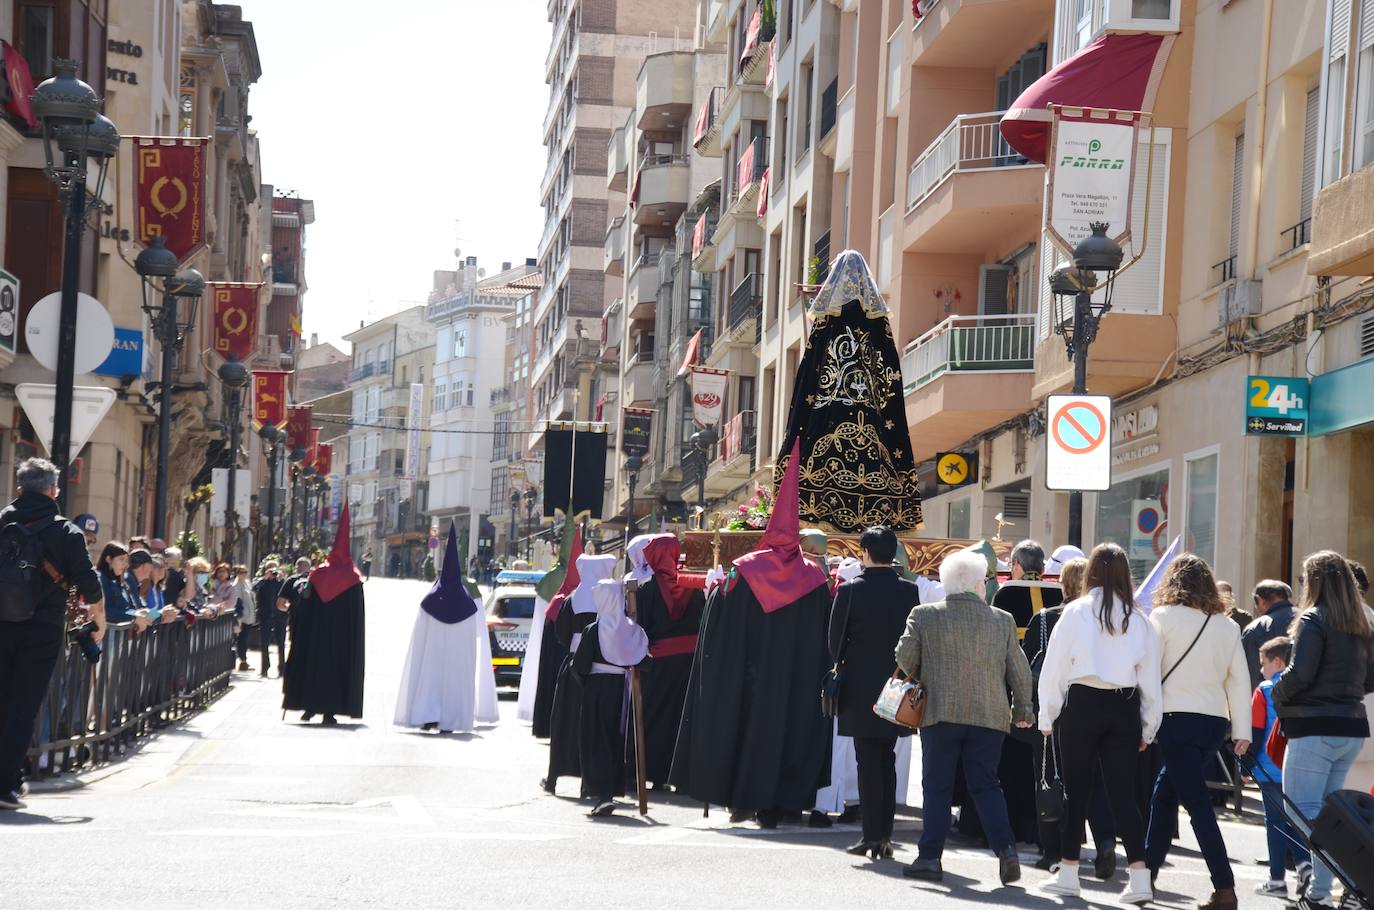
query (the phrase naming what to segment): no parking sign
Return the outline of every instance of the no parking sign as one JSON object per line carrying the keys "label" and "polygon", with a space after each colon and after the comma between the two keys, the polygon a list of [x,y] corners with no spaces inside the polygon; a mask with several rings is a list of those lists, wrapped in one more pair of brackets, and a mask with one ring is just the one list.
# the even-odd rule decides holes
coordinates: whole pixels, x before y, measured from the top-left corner
{"label": "no parking sign", "polygon": [[1111,484],[1111,450],[1108,438],[1110,433],[1112,404],[1109,396],[1095,395],[1051,395],[1048,400],[1047,462],[1046,488],[1059,491],[1107,491]]}

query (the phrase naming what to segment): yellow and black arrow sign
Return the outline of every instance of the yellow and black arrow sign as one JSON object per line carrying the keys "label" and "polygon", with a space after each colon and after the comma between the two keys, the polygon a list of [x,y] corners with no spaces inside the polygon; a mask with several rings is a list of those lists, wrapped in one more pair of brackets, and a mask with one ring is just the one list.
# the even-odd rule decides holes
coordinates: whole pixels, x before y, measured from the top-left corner
{"label": "yellow and black arrow sign", "polygon": [[938,482],[943,485],[953,487],[963,486],[973,483],[976,477],[977,461],[977,455],[954,452],[937,453],[936,462],[936,473]]}

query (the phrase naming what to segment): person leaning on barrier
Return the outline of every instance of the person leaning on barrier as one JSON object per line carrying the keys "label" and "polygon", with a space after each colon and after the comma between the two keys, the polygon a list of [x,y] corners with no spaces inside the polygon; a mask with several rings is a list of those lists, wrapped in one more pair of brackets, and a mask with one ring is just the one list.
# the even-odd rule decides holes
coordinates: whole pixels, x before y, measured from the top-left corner
{"label": "person leaning on barrier", "polygon": [[[18,621],[0,622],[0,704],[3,708],[3,719],[0,723],[0,808],[23,809],[23,764],[40,706],[65,642],[67,590],[53,579],[46,566],[30,578],[33,602],[32,617]],[[57,513],[58,468],[47,460],[34,458],[23,461],[17,471],[19,496],[0,513],[0,530],[11,524],[22,524],[27,532],[36,536],[43,560],[84,600],[90,618],[96,625],[92,638],[102,640],[106,630],[102,587],[87,550],[83,531]]]}

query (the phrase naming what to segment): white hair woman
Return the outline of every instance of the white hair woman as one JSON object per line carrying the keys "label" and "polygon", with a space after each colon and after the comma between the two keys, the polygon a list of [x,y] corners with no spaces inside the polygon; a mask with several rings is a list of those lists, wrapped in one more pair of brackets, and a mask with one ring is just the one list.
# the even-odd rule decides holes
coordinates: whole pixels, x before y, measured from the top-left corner
{"label": "white hair woman", "polygon": [[981,554],[963,549],[946,557],[939,571],[946,596],[943,602],[919,605],[912,610],[896,650],[897,665],[911,678],[920,680],[927,689],[927,703],[921,729],[922,747],[923,830],[917,859],[903,872],[909,877],[931,881],[942,881],[941,857],[949,825],[956,769],[962,764],[967,785],[989,843],[999,858],[999,877],[1004,885],[1020,878],[1019,862],[997,769],[1009,721],[1025,729],[1033,719],[1030,668],[1017,639],[1015,622],[1007,612],[990,608],[984,599],[989,562]]}

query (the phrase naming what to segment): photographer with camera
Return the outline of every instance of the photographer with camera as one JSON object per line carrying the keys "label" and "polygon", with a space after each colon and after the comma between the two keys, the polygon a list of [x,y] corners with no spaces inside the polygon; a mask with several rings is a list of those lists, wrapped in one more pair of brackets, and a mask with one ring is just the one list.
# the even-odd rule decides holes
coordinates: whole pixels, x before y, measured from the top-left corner
{"label": "photographer with camera", "polygon": [[33,458],[23,461],[17,469],[19,496],[0,513],[0,808],[23,809],[23,766],[40,706],[65,642],[69,594],[72,590],[84,600],[88,614],[77,637],[86,653],[104,637],[105,623],[102,586],[89,556],[83,531],[57,513],[58,468],[48,460]]}

